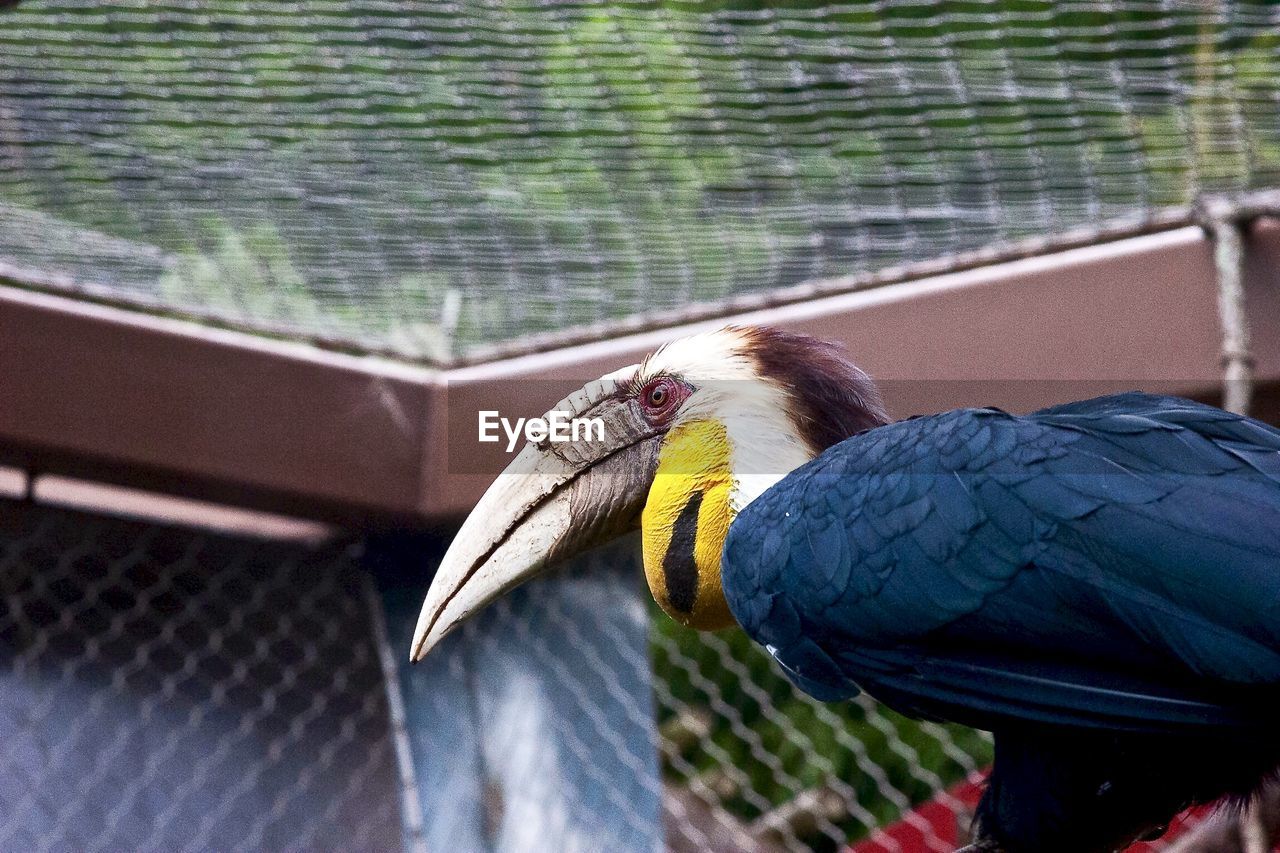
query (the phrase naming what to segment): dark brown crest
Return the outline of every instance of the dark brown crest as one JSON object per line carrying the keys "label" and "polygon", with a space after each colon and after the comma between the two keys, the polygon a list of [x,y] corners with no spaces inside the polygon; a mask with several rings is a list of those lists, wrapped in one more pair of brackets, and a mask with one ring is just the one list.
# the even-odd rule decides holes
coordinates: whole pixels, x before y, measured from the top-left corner
{"label": "dark brown crest", "polygon": [[761,375],[777,382],[791,395],[792,403],[789,414],[799,433],[817,453],[857,433],[889,422],[879,391],[868,375],[850,361],[843,346],[812,337],[767,327],[742,329],[752,356],[757,362]]}

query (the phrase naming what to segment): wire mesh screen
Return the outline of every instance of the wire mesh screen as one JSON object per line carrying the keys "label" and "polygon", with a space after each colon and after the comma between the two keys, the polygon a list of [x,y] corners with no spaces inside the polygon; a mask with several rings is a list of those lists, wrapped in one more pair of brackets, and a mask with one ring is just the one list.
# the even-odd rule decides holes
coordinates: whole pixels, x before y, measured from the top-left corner
{"label": "wire mesh screen", "polygon": [[[951,851],[968,830],[971,815],[966,805],[946,792],[990,764],[991,750],[988,735],[961,727],[908,720],[861,695],[855,702],[829,706],[794,689],[767,655],[739,632],[700,636],[661,617],[654,634],[658,702],[667,788],[668,848],[676,851],[733,850],[781,851],[840,850],[852,839],[867,837],[886,824],[915,819],[924,850]],[[912,814],[913,806],[934,798],[955,812],[954,835],[944,838],[936,829]]]}
{"label": "wire mesh screen", "polygon": [[1032,235],[1045,235],[1185,203],[1201,192],[1274,184],[1280,175],[1280,8],[1263,0],[1024,0],[854,3],[740,0],[493,0],[277,2],[27,0],[0,22],[0,266],[25,282],[215,317],[224,322],[442,361],[523,335],[870,270]]}
{"label": "wire mesh screen", "polygon": [[[410,736],[419,757],[426,849],[673,851],[677,853],[833,851],[910,815],[914,806],[934,798],[955,812],[952,830],[968,830],[968,807],[946,792],[990,763],[989,736],[961,727],[912,722],[863,697],[855,703],[827,706],[795,690],[768,655],[737,630],[712,635],[681,628],[656,609],[644,584],[637,541],[628,539],[577,560],[570,571],[523,586],[464,625],[405,679]],[[945,839],[918,817],[918,831],[928,846],[907,849],[950,851],[958,835]],[[418,584],[403,608],[392,606],[392,621],[410,629],[422,597]],[[473,756],[458,744],[474,744]]]}
{"label": "wire mesh screen", "polygon": [[[377,646],[376,593],[350,547],[274,544],[8,502],[0,504],[0,651],[5,682],[0,705],[0,848],[115,850],[394,849],[404,843],[394,726]],[[990,761],[987,737],[965,729],[910,722],[867,701],[827,707],[798,693],[740,633],[699,636],[650,611],[629,543],[586,559],[566,576],[532,584],[467,626],[437,663],[445,678],[417,668],[406,676],[409,727],[428,849],[602,849],[697,850],[834,850],[891,822]],[[489,825],[468,836],[458,774],[489,764],[473,799]],[[520,693],[505,712],[493,697],[523,679],[540,685]],[[468,712],[479,715],[492,742],[457,724]],[[449,677],[462,687],[465,711],[449,695]],[[575,821],[587,842],[562,844]],[[529,751],[547,742],[561,745],[560,753]],[[558,801],[548,791],[559,783],[569,795]],[[535,696],[556,702],[539,712]]]}
{"label": "wire mesh screen", "polygon": [[360,582],[343,553],[214,536],[4,502],[0,504],[0,679],[0,850],[128,850],[395,849],[401,837],[394,758],[388,733],[386,696]]}

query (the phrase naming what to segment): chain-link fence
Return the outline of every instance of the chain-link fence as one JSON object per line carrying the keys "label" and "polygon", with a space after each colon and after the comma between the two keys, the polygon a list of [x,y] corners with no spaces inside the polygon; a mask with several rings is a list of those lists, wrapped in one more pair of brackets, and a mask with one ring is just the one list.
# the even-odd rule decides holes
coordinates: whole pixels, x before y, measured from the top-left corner
{"label": "chain-link fence", "polygon": [[[490,734],[452,729],[461,717],[442,679],[411,670],[404,699],[388,696],[384,652],[402,659],[402,641],[388,650],[374,581],[354,546],[272,543],[6,501],[0,507],[0,650],[6,683],[0,705],[0,847],[7,849],[392,849],[402,845],[402,826],[433,849],[481,849],[457,826],[465,809],[441,795],[474,760],[489,763],[477,801],[486,812],[479,843],[498,845],[504,821],[521,832],[500,849],[554,849],[545,841],[576,822],[587,849],[635,849],[635,838],[672,850],[833,850],[905,814],[989,761],[989,742],[977,732],[904,720],[867,701],[828,707],[798,693],[740,632],[706,636],[679,629],[647,605],[630,541],[590,557],[569,576],[533,584],[465,629],[439,665],[462,685],[466,703]],[[405,781],[422,787],[423,812],[406,820],[402,795]],[[505,707],[493,698],[523,676],[539,684]],[[546,740],[565,745],[561,755],[521,749]],[[408,712],[410,750],[397,757],[396,748]],[[400,579],[420,596],[428,554],[418,578]]]}
{"label": "chain-link fence", "polygon": [[[656,692],[662,725],[664,768],[668,778],[669,848],[676,850],[838,850],[851,839],[869,835],[877,828],[909,816],[912,807],[964,780],[991,761],[987,736],[959,727],[912,721],[890,712],[864,696],[849,704],[828,706],[792,688],[767,655],[739,633],[698,636],[663,621],[655,632]],[[955,847],[921,822],[928,849],[948,851]],[[959,828],[967,830],[967,808],[957,800],[950,800]],[[704,811],[715,819],[708,824],[680,817]]]}
{"label": "chain-link fence", "polygon": [[0,849],[13,850],[395,849],[400,843],[396,774],[387,724],[387,701],[361,583],[343,552],[229,538],[2,501],[0,508],[0,674]]}
{"label": "chain-link fence", "polygon": [[441,361],[533,333],[651,311],[667,318],[695,303],[864,272],[1121,218],[1139,221],[1201,193],[1274,185],[1280,176],[1280,8],[1264,0],[1016,0],[921,2],[440,0],[436,2],[227,0],[26,0],[0,21],[0,270],[31,284],[209,317],[224,322]]}

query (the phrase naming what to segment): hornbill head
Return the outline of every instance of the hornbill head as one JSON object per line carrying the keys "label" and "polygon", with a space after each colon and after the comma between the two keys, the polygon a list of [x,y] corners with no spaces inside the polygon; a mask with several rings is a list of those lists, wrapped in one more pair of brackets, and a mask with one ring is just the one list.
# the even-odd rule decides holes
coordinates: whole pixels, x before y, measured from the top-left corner
{"label": "hornbill head", "polygon": [[439,567],[418,620],[410,657],[416,662],[464,620],[511,588],[576,554],[638,527],[642,528],[644,568],[649,586],[659,605],[676,620],[699,629],[717,629],[733,623],[720,584],[720,555],[730,524],[739,511],[779,479],[831,445],[855,433],[888,422],[878,393],[868,376],[848,361],[841,347],[809,337],[767,328],[730,327],[671,342],[637,364],[604,376],[561,401],[554,409],[576,419],[598,419],[599,427],[576,432],[572,441],[528,443],[486,492],[462,526]]}

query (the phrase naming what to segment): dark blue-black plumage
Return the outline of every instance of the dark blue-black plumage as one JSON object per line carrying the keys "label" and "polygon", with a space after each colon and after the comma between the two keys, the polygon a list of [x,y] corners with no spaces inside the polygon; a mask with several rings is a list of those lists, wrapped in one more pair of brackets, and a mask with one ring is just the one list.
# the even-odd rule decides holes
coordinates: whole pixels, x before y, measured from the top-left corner
{"label": "dark blue-black plumage", "polygon": [[[743,510],[731,528],[724,552],[723,585],[731,610],[748,634],[766,646],[799,686],[822,699],[836,699],[862,689],[908,714],[960,721],[997,732],[997,775],[1001,768],[1001,740],[1017,744],[1023,773],[1047,769],[1025,755],[1038,741],[1060,766],[1073,764],[1093,746],[1118,754],[1114,738],[1124,733],[1149,765],[1171,738],[1215,744],[1205,753],[1222,752],[1221,742],[1276,744],[1275,722],[1280,718],[1280,430],[1188,400],[1131,393],[1078,402],[1019,417],[994,409],[962,410],[890,424],[850,437],[791,474]],[[1229,768],[1217,793],[1186,792],[1190,800],[1250,786]],[[1045,843],[1037,823],[1023,840],[1006,831],[1009,849]],[[1273,758],[1254,759],[1239,773],[1256,778]],[[1111,768],[1103,783],[1128,772]],[[1197,768],[1203,782],[1215,769]]]}

